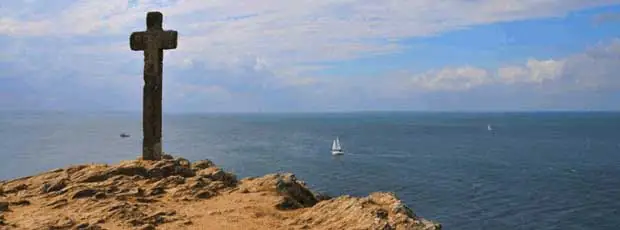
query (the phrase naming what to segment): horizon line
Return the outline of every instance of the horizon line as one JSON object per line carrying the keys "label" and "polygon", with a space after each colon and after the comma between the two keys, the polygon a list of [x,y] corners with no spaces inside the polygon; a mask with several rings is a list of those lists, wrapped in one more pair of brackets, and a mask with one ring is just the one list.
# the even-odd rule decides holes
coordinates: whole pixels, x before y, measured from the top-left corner
{"label": "horizon line", "polygon": [[[326,110],[320,111],[163,111],[162,114],[173,114],[177,115],[182,114],[211,114],[215,115],[236,114],[343,114],[366,113],[468,113],[472,114],[479,113],[620,113],[620,109],[615,110],[607,109],[554,109],[550,109],[542,110],[538,109],[536,110],[353,110],[331,111]],[[0,109],[0,113],[108,113],[142,113],[142,110],[55,110],[35,109],[29,110],[25,109],[15,110],[4,110]]]}

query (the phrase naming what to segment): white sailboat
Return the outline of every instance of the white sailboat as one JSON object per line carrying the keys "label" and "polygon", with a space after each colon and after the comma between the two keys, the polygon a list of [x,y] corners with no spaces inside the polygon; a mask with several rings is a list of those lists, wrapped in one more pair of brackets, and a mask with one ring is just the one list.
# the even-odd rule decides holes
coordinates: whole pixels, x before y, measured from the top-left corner
{"label": "white sailboat", "polygon": [[492,128],[490,124],[487,125],[487,130],[490,131],[492,131]]}
{"label": "white sailboat", "polygon": [[339,138],[338,137],[333,141],[332,146],[332,155],[342,155],[344,152],[340,144]]}

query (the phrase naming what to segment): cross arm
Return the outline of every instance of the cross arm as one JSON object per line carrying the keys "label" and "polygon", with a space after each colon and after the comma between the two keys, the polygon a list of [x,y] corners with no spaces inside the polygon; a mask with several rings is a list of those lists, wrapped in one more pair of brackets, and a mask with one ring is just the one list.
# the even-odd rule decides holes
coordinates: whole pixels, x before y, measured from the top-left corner
{"label": "cross arm", "polygon": [[[147,42],[155,42],[155,47],[159,49],[176,49],[177,47],[178,35],[177,31],[171,30],[164,31],[151,31],[133,32],[130,36],[130,48],[134,51],[138,51],[147,49]],[[155,38],[149,41],[149,37]]]}

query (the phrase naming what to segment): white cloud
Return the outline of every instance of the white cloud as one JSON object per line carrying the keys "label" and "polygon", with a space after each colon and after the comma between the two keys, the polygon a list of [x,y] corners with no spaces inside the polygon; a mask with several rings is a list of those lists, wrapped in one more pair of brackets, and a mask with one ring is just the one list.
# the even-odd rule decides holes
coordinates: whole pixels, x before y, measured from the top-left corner
{"label": "white cloud", "polygon": [[271,62],[289,65],[304,62],[316,62],[346,60],[365,56],[399,51],[401,47],[395,42],[404,38],[428,35],[475,25],[542,17],[562,16],[570,11],[582,8],[620,3],[620,0],[546,0],[508,1],[486,0],[471,1],[453,0],[446,1],[424,0],[413,1],[399,0],[390,1],[350,0],[298,1],[273,0],[255,1],[149,0],[139,0],[135,6],[129,4],[127,0],[85,0],[74,2],[68,6],[43,18],[20,20],[9,12],[0,19],[0,33],[19,36],[66,35],[113,35],[125,38],[132,30],[144,28],[144,12],[151,10],[161,10],[165,16],[165,27],[180,31],[179,53],[187,58],[216,63],[249,53],[256,54]]}
{"label": "white cloud", "polygon": [[446,68],[436,71],[431,71],[415,76],[411,80],[411,84],[416,88],[421,88],[429,90],[465,90],[485,84],[489,83],[492,80],[486,70],[469,66],[457,68]]}
{"label": "white cloud", "polygon": [[557,61],[551,59],[549,60],[543,60],[529,59],[524,66],[512,66],[502,67],[498,69],[497,73],[498,77],[498,81],[509,84],[516,83],[541,83],[544,81],[551,81],[556,79],[562,75],[562,71],[565,63],[563,60]]}
{"label": "white cloud", "polygon": [[523,84],[543,86],[545,90],[551,90],[555,92],[565,92],[575,90],[620,89],[620,80],[617,76],[620,71],[620,39],[616,39],[608,43],[595,46],[588,49],[583,52],[555,60],[551,59],[545,60],[529,59],[522,65],[501,66],[495,70],[491,70],[469,66],[455,68],[449,67],[420,74],[413,74],[412,78],[407,81],[411,89],[422,89],[430,91],[453,91],[464,90],[489,85],[504,85]]}
{"label": "white cloud", "polygon": [[[277,0],[252,1],[194,0],[137,0],[135,5],[126,0],[86,0],[78,1],[58,0],[33,3],[13,1],[0,7],[0,37],[12,37],[12,41],[3,44],[2,48],[10,48],[10,52],[1,52],[0,61],[8,60],[22,71],[31,74],[33,84],[52,84],[60,81],[67,72],[76,77],[71,82],[98,88],[113,88],[133,97],[141,93],[141,53],[129,51],[128,37],[131,32],[145,29],[145,11],[159,10],[164,13],[164,28],[178,30],[180,35],[178,49],[165,52],[165,81],[182,83],[166,83],[167,103],[176,103],[191,98],[197,106],[208,98],[213,103],[218,96],[224,101],[250,106],[260,103],[257,94],[270,90],[292,90],[295,95],[308,101],[328,102],[340,97],[344,103],[367,100],[379,97],[394,99],[407,97],[412,87],[417,91],[464,91],[492,84],[556,84],[556,89],[613,87],[618,81],[608,77],[618,72],[615,57],[620,49],[618,45],[596,47],[589,51],[561,59],[540,60],[532,59],[521,65],[505,66],[492,70],[471,66],[454,67],[404,75],[398,74],[381,78],[333,79],[312,75],[316,71],[334,62],[402,51],[405,47],[398,41],[413,37],[427,36],[477,25],[544,17],[560,17],[574,10],[620,3],[620,0],[522,0],[518,1],[480,0],[473,1],[453,0],[382,1],[356,0],[293,1]],[[191,77],[179,72],[171,72],[169,67],[187,69],[195,68],[205,73]],[[41,45],[36,39],[47,39]],[[255,94],[247,93],[248,89],[256,90]]]}

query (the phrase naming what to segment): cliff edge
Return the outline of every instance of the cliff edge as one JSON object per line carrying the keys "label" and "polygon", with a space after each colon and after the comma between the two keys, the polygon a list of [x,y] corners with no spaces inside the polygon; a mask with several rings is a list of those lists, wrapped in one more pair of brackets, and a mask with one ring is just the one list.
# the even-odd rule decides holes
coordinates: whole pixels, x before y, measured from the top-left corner
{"label": "cliff edge", "polygon": [[332,198],[317,194],[308,189],[303,181],[298,180],[293,174],[271,174],[261,177],[237,179],[235,175],[224,171],[208,160],[193,162],[180,158],[174,159],[168,155],[162,161],[124,161],[117,165],[93,164],[72,166],[43,173],[38,175],[0,182],[0,229],[235,229],[395,229],[440,230],[440,224],[418,217],[392,193],[381,192],[373,193],[366,197],[343,196]]}

